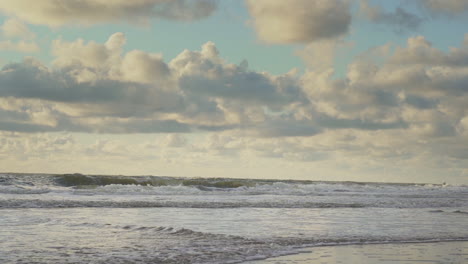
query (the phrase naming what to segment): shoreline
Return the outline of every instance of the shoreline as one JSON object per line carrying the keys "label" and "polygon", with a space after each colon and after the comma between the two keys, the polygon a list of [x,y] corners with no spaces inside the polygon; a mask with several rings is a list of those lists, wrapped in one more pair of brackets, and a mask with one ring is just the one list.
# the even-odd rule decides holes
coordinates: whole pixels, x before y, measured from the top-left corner
{"label": "shoreline", "polygon": [[458,264],[468,263],[468,241],[463,240],[461,241],[420,242],[382,243],[360,244],[338,245],[328,245],[312,247],[308,247],[300,250],[297,254],[291,254],[259,260],[254,260],[241,263],[243,264],[291,264],[340,263],[344,264],[355,263],[382,264],[432,263],[445,264],[449,263]]}

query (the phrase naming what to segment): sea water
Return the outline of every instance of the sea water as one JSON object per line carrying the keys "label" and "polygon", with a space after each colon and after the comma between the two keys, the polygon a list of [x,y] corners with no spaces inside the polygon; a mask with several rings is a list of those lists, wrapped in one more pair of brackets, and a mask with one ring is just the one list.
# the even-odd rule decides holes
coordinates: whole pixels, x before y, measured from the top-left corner
{"label": "sea water", "polygon": [[468,241],[468,186],[421,184],[291,181],[239,179],[198,179],[145,176],[135,177],[70,174],[66,175],[22,174],[5,174],[0,174],[0,263],[237,263],[300,252],[304,248],[327,245],[336,245],[423,242]]}

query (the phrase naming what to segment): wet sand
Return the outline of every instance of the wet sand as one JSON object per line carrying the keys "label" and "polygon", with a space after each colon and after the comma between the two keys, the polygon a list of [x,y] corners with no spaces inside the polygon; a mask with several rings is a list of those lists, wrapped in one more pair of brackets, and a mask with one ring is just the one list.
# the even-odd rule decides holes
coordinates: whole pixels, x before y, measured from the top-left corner
{"label": "wet sand", "polygon": [[468,241],[462,241],[460,242],[417,243],[387,244],[359,245],[331,246],[317,247],[305,249],[303,253],[273,258],[257,261],[246,262],[245,264],[307,264],[305,263],[318,264],[340,263],[347,264],[357,263],[382,264],[412,264],[416,263],[459,264],[468,264]]}

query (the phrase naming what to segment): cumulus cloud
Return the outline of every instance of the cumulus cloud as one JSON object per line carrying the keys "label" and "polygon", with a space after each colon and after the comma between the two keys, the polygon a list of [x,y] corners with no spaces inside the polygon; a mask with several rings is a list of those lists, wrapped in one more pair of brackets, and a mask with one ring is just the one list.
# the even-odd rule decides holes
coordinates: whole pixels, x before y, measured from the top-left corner
{"label": "cumulus cloud", "polygon": [[109,37],[106,43],[86,42],[82,39],[71,42],[60,40],[53,41],[52,52],[56,58],[53,63],[56,67],[67,70],[75,77],[78,82],[88,82],[100,79],[108,79],[145,84],[163,83],[169,79],[171,75],[170,69],[163,59],[161,54],[149,53],[138,50],[133,50],[123,55],[123,46],[127,42],[124,33],[115,33]]}
{"label": "cumulus cloud", "polygon": [[316,71],[325,71],[330,69],[334,67],[335,58],[340,54],[347,50],[351,45],[350,43],[346,43],[341,37],[337,39],[326,39],[313,42],[308,44],[303,48],[297,51],[296,54],[305,62],[308,69]]}
{"label": "cumulus cloud", "polygon": [[265,109],[281,109],[294,102],[301,93],[296,77],[291,74],[287,74],[276,76],[268,74],[249,71],[242,66],[228,63],[222,59],[213,43],[209,42],[202,46],[201,51],[191,51],[185,50],[170,62],[170,66],[178,80],[178,85],[185,97],[187,104],[186,112],[183,117],[188,122],[198,121],[201,125],[214,128],[212,123],[219,123],[223,119],[223,125],[229,127],[233,125],[248,124],[252,122],[259,122],[265,120]]}
{"label": "cumulus cloud", "polygon": [[232,100],[262,102],[269,104],[280,103],[284,103],[293,98],[288,98],[288,94],[284,93],[271,75],[254,72],[245,71],[242,67],[232,64],[226,64],[221,61],[213,42],[208,42],[202,48],[200,52],[185,51],[178,56],[171,62],[171,66],[175,68],[181,69],[180,74],[179,82],[181,89],[187,93],[192,93],[200,95],[213,96]]}
{"label": "cumulus cloud", "polygon": [[446,53],[432,46],[432,43],[422,36],[418,36],[407,39],[407,47],[397,49],[391,61],[396,64],[413,64],[437,66],[468,67],[468,45],[464,42],[460,48],[452,48]]}
{"label": "cumulus cloud", "polygon": [[113,1],[101,0],[52,0],[36,1],[20,0],[16,1],[0,0],[0,11],[8,15],[14,16],[33,24],[39,24],[53,26],[61,26],[67,24],[77,24],[88,25],[102,23],[120,22],[141,23],[146,23],[152,18],[157,18],[188,21],[203,18],[209,16],[216,8],[216,1],[212,0],[137,0],[133,1],[117,0]]}
{"label": "cumulus cloud", "polygon": [[281,44],[298,43],[308,43],[319,40],[335,38],[343,35],[348,32],[351,22],[350,6],[348,1],[336,0],[319,0],[315,1],[303,0],[293,0],[289,1],[275,0],[247,0],[247,6],[252,18],[251,22],[258,35],[259,39],[267,43]]}
{"label": "cumulus cloud", "polygon": [[31,39],[35,38],[35,34],[29,30],[29,29],[24,23],[17,19],[9,19],[5,21],[1,27],[2,34],[7,38],[14,38]]}
{"label": "cumulus cloud", "polygon": [[[158,113],[178,112],[182,107],[182,101],[177,94],[162,90],[148,84],[119,80],[114,80],[106,73],[98,72],[99,68],[88,68],[94,77],[83,81],[83,68],[80,64],[74,68],[67,64],[66,68],[50,69],[34,59],[26,59],[23,63],[6,64],[0,73],[0,95],[5,98],[11,97],[21,99],[40,100],[43,109],[47,104],[53,111],[47,116],[49,120],[56,119],[55,123],[41,123],[41,127],[31,126],[23,128],[23,130],[29,129],[31,132],[47,130],[54,131],[58,130],[77,131],[122,133],[126,131],[137,131],[140,127],[141,131],[155,131],[188,130],[174,121],[163,119],[155,120],[148,117]],[[21,112],[31,102],[25,102],[21,107],[17,107],[16,111]],[[29,123],[34,123],[34,118],[30,117]]]}
{"label": "cumulus cloud", "polygon": [[14,42],[10,40],[0,40],[0,50],[7,51],[12,51],[26,53],[34,53],[39,51],[40,49],[38,45],[36,43],[32,42],[18,41],[20,42]]}
{"label": "cumulus cloud", "polygon": [[20,21],[16,19],[9,19],[4,22],[0,27],[0,50],[6,51],[10,51],[26,53],[34,53],[40,50],[39,46],[31,39],[35,39],[35,34],[29,30],[27,26]]}
{"label": "cumulus cloud", "polygon": [[[135,50],[124,53],[125,36],[121,33],[111,35],[106,43],[87,42],[81,39],[71,42],[60,40],[54,41],[52,50],[55,57],[51,68],[32,58],[27,59],[21,63],[6,64],[0,72],[0,96],[4,98],[13,98],[42,101],[52,105],[52,114],[42,119],[55,117],[56,121],[49,123],[41,123],[41,127],[31,126],[21,129],[33,131],[36,127],[39,131],[48,130],[60,130],[121,133],[132,132],[185,132],[192,129],[211,130],[231,129],[241,125],[264,121],[266,108],[278,111],[295,101],[301,92],[294,76],[290,74],[276,76],[265,73],[248,72],[242,65],[229,64],[222,59],[214,43],[207,42],[200,51],[184,51],[167,64],[163,59],[162,55]],[[30,116],[26,123],[35,124]]]}
{"label": "cumulus cloud", "polygon": [[[412,157],[424,149],[423,141],[440,144],[444,141],[453,143],[466,136],[468,66],[464,61],[465,44],[447,51],[436,49],[423,37],[410,37],[406,45],[392,49],[387,45],[375,48],[357,57],[348,67],[345,77],[336,78],[333,69],[315,71],[309,70],[301,75],[293,71],[280,75],[248,70],[244,63],[238,65],[227,62],[214,43],[208,42],[198,50],[185,50],[167,63],[161,54],[144,52],[137,50],[124,52],[125,34],[115,33],[104,44],[80,40],[72,41],[56,40],[53,47],[54,60],[50,68],[33,59],[27,59],[21,63],[8,64],[0,71],[0,113],[2,130],[30,132],[64,131],[96,133],[187,133],[197,131],[215,131],[233,136],[218,140],[216,145],[193,147],[192,151],[214,148],[216,153],[237,154],[250,150],[261,155],[306,161],[319,160],[335,154],[334,149],[345,155],[359,153],[358,149],[371,147],[373,155],[380,158],[392,158],[403,154]],[[179,136],[170,136],[165,141],[163,148],[190,148],[191,144]],[[401,139],[399,152],[393,149],[395,145],[380,142],[393,137]],[[349,134],[347,145],[345,139],[334,141],[326,138]],[[460,157],[460,150],[445,149],[444,153]],[[280,142],[275,149],[264,147],[273,141]],[[257,144],[256,140],[265,140],[265,145]],[[404,138],[418,143],[408,143]]]}
{"label": "cumulus cloud", "polygon": [[162,55],[158,54],[149,54],[142,51],[135,50],[126,54],[122,62],[122,71],[124,74],[124,78],[130,81],[138,82],[143,83],[153,83],[162,80],[166,79],[170,74],[170,70],[167,64],[163,60]]}
{"label": "cumulus cloud", "polygon": [[[393,108],[403,121],[408,124],[409,131],[423,137],[457,137],[456,132],[457,125],[467,112],[466,104],[461,102],[468,100],[467,86],[468,80],[468,66],[463,62],[463,57],[459,57],[455,60],[454,53],[458,54],[466,47],[454,48],[448,52],[441,51],[432,47],[429,42],[422,37],[409,38],[407,47],[398,47],[385,65],[378,66],[374,65],[373,70],[362,72],[362,76],[352,80],[355,85],[371,87],[394,95],[397,108]],[[355,68],[357,72],[361,68]]]}

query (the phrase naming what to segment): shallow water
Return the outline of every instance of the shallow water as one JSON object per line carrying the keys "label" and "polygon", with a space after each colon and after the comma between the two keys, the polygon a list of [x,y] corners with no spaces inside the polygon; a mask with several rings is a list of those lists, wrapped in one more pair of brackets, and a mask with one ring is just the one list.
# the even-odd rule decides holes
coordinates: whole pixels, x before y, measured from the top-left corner
{"label": "shallow water", "polygon": [[[464,186],[304,182],[210,179],[194,181],[190,179],[119,177],[118,184],[107,178],[86,176],[84,185],[65,184],[54,175],[9,175],[0,175],[0,263],[236,263],[294,253],[311,246],[332,245],[442,241],[468,240],[468,187]],[[135,179],[145,185],[135,184]]]}
{"label": "shallow water", "polygon": [[264,260],[245,262],[244,264],[325,264],[333,263],[340,264],[358,263],[375,264],[412,264],[416,263],[433,264],[464,264],[468,263],[468,242],[439,242],[435,243],[407,243],[385,244],[356,245],[340,246],[333,246],[317,247],[305,249],[303,253],[272,258]]}

